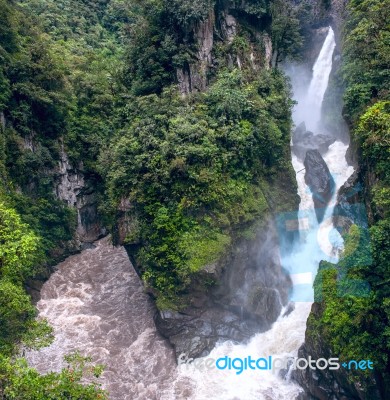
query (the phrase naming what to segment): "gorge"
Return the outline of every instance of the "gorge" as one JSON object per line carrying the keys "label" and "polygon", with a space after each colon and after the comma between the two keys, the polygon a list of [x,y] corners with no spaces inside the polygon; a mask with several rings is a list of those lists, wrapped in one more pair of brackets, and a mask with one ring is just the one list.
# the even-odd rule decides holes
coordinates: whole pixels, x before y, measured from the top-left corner
{"label": "gorge", "polygon": [[[296,399],[302,392],[298,385],[289,379],[285,380],[272,371],[255,371],[236,376],[230,371],[200,371],[190,367],[176,371],[175,359],[168,345],[158,336],[153,323],[153,308],[147,296],[141,294],[141,284],[128,261],[123,249],[114,250],[105,238],[96,244],[96,248],[83,251],[80,256],[74,256],[59,266],[55,273],[43,287],[38,307],[41,316],[46,318],[55,329],[56,342],[48,348],[28,355],[31,364],[43,373],[61,369],[63,356],[75,349],[93,357],[94,361],[107,366],[102,379],[112,399],[202,399],[206,398],[235,399]],[[318,222],[316,212],[318,208],[315,197],[319,195],[308,188],[304,178],[304,163],[297,155],[293,154],[293,165],[297,175],[298,190],[301,200],[298,216],[299,238],[291,252],[280,249],[282,266],[289,273],[293,283],[293,291],[290,298],[295,304],[294,309],[285,317],[285,307],[271,329],[253,336],[246,345],[226,341],[216,346],[208,356],[216,359],[223,356],[242,357],[248,354],[296,357],[299,348],[304,341],[306,323],[314,296],[312,287],[319,263],[322,259],[335,262],[342,245],[342,238],[332,233],[332,217],[338,191],[353,173],[353,168],[348,165],[345,158],[348,146],[337,139],[324,154],[324,159],[335,182],[334,190],[328,189],[330,205],[322,204],[324,217]],[[322,103],[331,69],[334,46],[334,30],[330,29],[314,68],[314,72],[304,103],[309,116],[317,115],[319,119],[311,122],[312,129],[317,132]],[[326,179],[326,172],[314,170],[315,178]],[[177,354],[189,352],[190,348],[181,347]],[[298,119],[304,114],[301,108]],[[313,87],[319,88],[313,93]],[[297,99],[299,108],[301,99]],[[297,125],[303,121],[296,120]]]}
{"label": "gorge", "polygon": [[[390,295],[390,169],[389,36],[390,0],[198,0],[0,0],[0,400],[97,400],[199,400],[211,398],[223,400],[385,400],[390,397],[390,349],[389,345]],[[296,359],[339,359],[341,368],[296,368]],[[247,360],[260,357],[271,368],[233,367],[227,362]],[[364,359],[372,368],[348,368]]]}

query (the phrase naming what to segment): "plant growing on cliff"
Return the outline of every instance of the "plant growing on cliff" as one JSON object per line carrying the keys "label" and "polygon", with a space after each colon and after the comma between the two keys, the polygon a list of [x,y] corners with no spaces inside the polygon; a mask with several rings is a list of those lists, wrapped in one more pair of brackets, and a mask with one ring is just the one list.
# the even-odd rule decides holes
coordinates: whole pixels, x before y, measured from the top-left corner
{"label": "plant growing on cliff", "polygon": [[187,0],[164,0],[164,5],[168,11],[172,14],[177,22],[181,25],[185,27],[192,23],[194,23],[205,19],[213,8],[215,4],[215,0],[201,0],[197,1]]}
{"label": "plant growing on cliff", "polygon": [[344,58],[343,75],[346,86],[344,115],[355,125],[357,120],[364,111],[372,98],[373,102],[378,99],[389,100],[389,88],[390,74],[388,66],[390,62],[389,45],[389,27],[386,21],[390,20],[390,0],[351,0],[348,5],[349,17],[345,23],[344,46]]}
{"label": "plant growing on cliff", "polygon": [[[22,359],[11,360],[0,355],[0,393],[4,399],[11,400],[43,400],[47,399],[56,400],[72,399],[95,400],[99,399],[104,400],[108,399],[107,393],[101,389],[96,380],[102,373],[102,368],[99,366],[92,366],[90,357],[82,357],[77,352],[64,357],[67,365],[60,373],[50,373],[46,375],[40,375],[36,370],[29,368],[26,361]],[[85,384],[82,380],[88,379],[91,383]]]}
{"label": "plant growing on cliff", "polygon": [[[36,370],[29,368],[24,360],[16,360],[12,357],[20,351],[20,346],[37,349],[48,345],[53,341],[52,330],[44,320],[36,320],[37,312],[24,288],[27,278],[33,277],[37,271],[37,266],[44,257],[40,248],[40,238],[34,234],[26,224],[22,223],[18,214],[3,202],[0,202],[0,396],[5,399],[29,400],[34,399],[39,400],[48,398],[61,400],[65,398],[80,399],[105,399],[106,395],[95,381],[87,386],[81,383],[86,376],[85,372],[87,365],[92,360],[81,357],[77,354],[67,357],[68,367],[60,373],[51,373],[47,375],[40,375]],[[97,378],[100,374],[102,369],[98,366],[91,370]]]}
{"label": "plant growing on cliff", "polygon": [[303,37],[301,33],[301,25],[298,16],[299,11],[297,7],[290,3],[282,0],[274,0],[271,4],[272,25],[271,26],[271,37],[273,45],[273,66],[277,68],[278,64],[287,58],[297,58],[303,44]]}
{"label": "plant growing on cliff", "polygon": [[188,288],[193,275],[205,266],[218,260],[228,247],[236,228],[248,225],[261,218],[269,208],[262,191],[262,179],[266,180],[273,176],[273,168],[284,163],[289,140],[291,103],[288,99],[289,90],[280,73],[264,71],[257,81],[247,82],[241,71],[222,71],[207,92],[194,95],[184,101],[172,90],[165,90],[161,96],[153,95],[135,97],[127,109],[130,122],[127,128],[121,131],[112,143],[109,153],[101,157],[102,173],[106,174],[111,199],[115,203],[124,197],[129,198],[140,224],[141,248],[138,253],[138,261],[141,265],[144,279],[162,295],[174,298]]}

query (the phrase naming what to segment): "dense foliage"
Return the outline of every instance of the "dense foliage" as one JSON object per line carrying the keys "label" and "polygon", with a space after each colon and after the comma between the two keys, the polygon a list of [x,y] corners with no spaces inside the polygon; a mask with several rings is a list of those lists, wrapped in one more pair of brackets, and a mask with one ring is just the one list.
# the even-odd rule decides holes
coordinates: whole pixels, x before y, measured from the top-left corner
{"label": "dense foliage", "polygon": [[144,279],[166,297],[182,291],[189,282],[191,274],[218,260],[231,242],[235,228],[249,226],[251,222],[261,219],[269,208],[264,193],[266,186],[265,181],[276,180],[281,168],[289,172],[288,153],[291,100],[282,75],[275,71],[266,71],[255,81],[247,81],[244,74],[237,70],[221,72],[217,79],[207,92],[195,95],[183,101],[173,89],[167,89],[161,96],[153,95],[135,97],[126,109],[131,123],[113,140],[108,152],[102,155],[100,165],[108,183],[111,198],[116,204],[123,198],[129,199],[134,214],[137,218],[138,230],[127,239],[127,243],[142,243],[142,248],[138,255],[144,271]]}
{"label": "dense foliage", "polygon": [[[31,18],[22,13],[10,2],[2,0],[1,5],[3,31],[9,25],[7,32],[0,35],[0,86],[7,89],[2,91],[1,109],[8,124],[0,128],[2,151],[0,158],[1,187],[0,192],[7,195],[10,201],[22,214],[31,225],[44,236],[43,244],[48,253],[61,240],[70,240],[72,236],[72,226],[73,214],[54,198],[52,189],[53,175],[51,171],[56,165],[60,149],[56,140],[62,133],[65,128],[68,103],[68,93],[61,64],[54,57],[49,41],[35,26]],[[3,25],[3,20],[8,22]]]}
{"label": "dense foliage", "polygon": [[378,100],[389,100],[389,92],[390,72],[388,67],[390,63],[389,45],[390,37],[389,27],[387,22],[389,18],[389,1],[372,0],[358,1],[350,1],[349,8],[350,14],[345,29],[344,55],[345,59],[344,70],[344,80],[347,86],[345,97],[345,115],[357,126],[358,120],[366,110],[367,106]]}
{"label": "dense foliage", "polygon": [[[232,44],[218,46],[217,68],[213,71],[209,90],[182,99],[174,86],[176,69],[195,61],[195,43],[188,35],[195,25],[209,16],[217,2],[112,0],[108,1],[0,0],[0,180],[0,365],[0,397],[7,399],[79,399],[106,398],[97,384],[81,385],[88,361],[77,355],[68,359],[68,366],[59,374],[40,375],[15,356],[20,346],[37,347],[50,343],[51,333],[45,322],[35,320],[36,312],[24,287],[26,281],[41,271],[40,267],[57,254],[57,248],[73,238],[77,220],[74,210],[57,200],[53,190],[58,183],[58,164],[65,157],[89,179],[100,194],[107,196],[100,208],[108,223],[115,224],[119,204],[128,201],[134,226],[125,241],[138,246],[137,257],[145,282],[155,289],[161,307],[175,307],[178,295],[186,290],[194,275],[226,253],[235,235],[252,235],[255,224],[273,209],[289,206],[290,199],[282,183],[293,179],[288,161],[291,104],[289,88],[282,74],[271,69],[255,75],[248,67],[251,60],[246,60],[242,70],[229,67],[227,61],[230,50],[244,57],[253,39],[249,30],[242,32]],[[287,19],[280,20],[272,33],[269,24],[272,18],[268,1],[247,1],[243,11],[257,23],[264,17],[271,35],[278,36],[281,57],[291,51],[283,36],[291,31]]]}
{"label": "dense foliage", "polygon": [[[390,2],[374,0],[352,0],[349,5],[349,14],[344,33],[344,51],[345,57],[343,71],[346,86],[345,101],[345,113],[351,124],[353,139],[360,153],[361,177],[367,184],[363,194],[370,214],[370,236],[361,242],[365,231],[364,227],[352,226],[346,238],[346,248],[344,257],[337,266],[323,265],[317,278],[317,295],[322,295],[322,318],[317,321],[313,315],[309,324],[314,332],[319,330],[326,341],[330,343],[333,351],[345,359],[371,359],[375,364],[376,376],[385,399],[389,396],[390,354],[390,204],[390,122],[389,79],[390,32],[388,23],[390,16]],[[351,282],[367,282],[371,290],[363,286],[350,288]]]}
{"label": "dense foliage", "polygon": [[[256,30],[260,27],[273,43],[273,67],[286,58],[297,56],[304,40],[302,22],[307,15],[307,2],[256,0],[235,3],[242,22],[232,43],[223,42],[216,33],[212,65],[207,73],[209,90],[182,98],[175,87],[177,68],[188,70],[197,60],[197,43],[192,30],[222,5],[223,1],[135,0],[19,0],[0,0],[0,335],[0,397],[7,399],[45,399],[49,391],[52,399],[106,398],[96,384],[81,386],[83,373],[89,361],[77,355],[68,359],[69,366],[59,374],[40,375],[13,357],[19,345],[40,347],[50,341],[50,330],[45,323],[35,321],[36,313],[24,288],[26,280],[39,272],[39,266],[56,254],[55,249],[73,238],[76,224],[75,211],[56,199],[53,189],[58,179],[58,162],[66,153],[72,164],[83,172],[101,196],[100,211],[114,234],[116,221],[124,212],[131,228],[125,240],[134,250],[144,281],[154,290],[161,308],[178,307],[178,298],[188,290],[193,279],[208,265],[215,263],[226,254],[239,235],[250,237],[267,214],[283,208],[291,211],[293,178],[289,161],[290,114],[291,106],[289,87],[281,73],[273,69],[253,68],[252,51],[266,58]],[[389,88],[389,0],[351,0],[344,38],[345,115],[351,124],[354,140],[361,152],[362,172],[370,186],[365,194],[371,205],[370,252],[357,251],[363,236],[355,225],[347,235],[345,256],[336,267],[325,263],[317,277],[316,289],[323,308],[322,319],[309,321],[331,344],[333,351],[345,358],[372,358],[383,375],[390,365],[389,296],[390,223],[389,208],[390,181],[389,148],[390,115]],[[357,284],[360,280],[370,283],[371,291]],[[329,8],[330,1],[322,0],[322,8]],[[240,59],[242,65],[234,67],[233,59]]]}
{"label": "dense foliage", "polygon": [[76,224],[76,216],[74,211],[55,198],[54,189],[59,179],[59,161],[64,158],[64,151],[74,166],[82,170],[86,178],[96,183],[97,188],[102,187],[102,183],[96,171],[96,160],[100,149],[114,132],[115,112],[121,83],[118,77],[121,70],[120,58],[125,24],[133,18],[123,7],[123,1],[78,1],[68,0],[60,3],[47,0],[21,1],[16,4],[9,1],[1,0],[2,30],[0,34],[0,111],[4,116],[5,125],[0,129],[0,176],[4,185],[1,191],[8,196],[8,200],[18,211],[22,217],[43,239],[42,245],[50,258],[61,253],[57,248],[67,248],[67,242],[73,238]]}
{"label": "dense foliage", "polygon": [[[92,1],[88,8],[80,2],[73,2],[89,21],[71,33],[66,32],[66,27],[74,26],[74,22],[60,20],[63,15],[53,2],[31,2],[20,4],[11,1],[0,0],[0,111],[1,115],[0,132],[0,398],[5,399],[94,399],[107,397],[91,377],[87,377],[90,385],[84,386],[86,373],[90,368],[90,361],[75,354],[67,358],[68,366],[59,374],[40,375],[16,357],[21,347],[38,348],[49,344],[52,339],[51,328],[43,321],[36,320],[37,313],[25,289],[26,281],[40,273],[48,262],[56,253],[56,249],[73,238],[76,220],[74,211],[55,198],[54,192],[58,163],[63,151],[73,140],[81,142],[79,132],[87,133],[85,127],[80,127],[80,122],[89,127],[90,138],[86,145],[81,147],[74,146],[71,156],[80,157],[81,151],[89,153],[93,146],[98,146],[96,137],[92,138],[92,127],[100,126],[106,116],[102,115],[96,118],[96,109],[105,109],[110,112],[111,99],[106,96],[111,84],[105,69],[97,66],[121,47],[111,46],[114,50],[109,50],[109,40],[100,42],[95,51],[92,45],[98,43],[97,35],[104,36],[96,27],[96,10],[91,12]],[[34,15],[44,11],[48,13],[52,12],[53,25],[44,26]],[[97,377],[100,373],[100,367],[92,371]],[[68,16],[74,15],[74,8],[68,10]],[[92,109],[96,119],[90,119]],[[83,40],[90,40],[87,46]],[[86,167],[92,169],[86,161]]]}
{"label": "dense foliage", "polygon": [[[145,282],[156,291],[159,307],[176,307],[178,296],[187,290],[195,275],[208,265],[215,263],[227,252],[236,234],[253,234],[253,224],[262,220],[273,209],[283,204],[286,209],[296,200],[287,197],[283,182],[293,182],[289,160],[289,145],[291,105],[289,88],[282,74],[274,70],[255,71],[247,53],[255,40],[251,23],[257,24],[265,16],[272,20],[270,2],[260,1],[245,2],[243,10],[248,19],[233,42],[229,44],[215,37],[215,67],[210,67],[209,76],[210,86],[205,93],[194,93],[186,98],[180,97],[174,85],[177,68],[185,68],[196,61],[197,44],[192,31],[197,24],[213,14],[214,2],[161,1],[130,2],[129,9],[133,17],[129,26],[129,40],[125,48],[124,84],[129,92],[121,110],[122,124],[111,139],[107,150],[101,151],[98,170],[107,184],[108,197],[103,207],[115,222],[118,205],[128,203],[132,229],[126,240],[127,244],[135,246],[136,257]],[[293,30],[300,39],[297,19],[291,20],[290,7],[282,19],[274,8],[274,24],[268,33],[278,41],[278,60],[293,53],[299,46],[288,39]],[[229,56],[238,53],[243,61],[240,69],[229,66]]]}

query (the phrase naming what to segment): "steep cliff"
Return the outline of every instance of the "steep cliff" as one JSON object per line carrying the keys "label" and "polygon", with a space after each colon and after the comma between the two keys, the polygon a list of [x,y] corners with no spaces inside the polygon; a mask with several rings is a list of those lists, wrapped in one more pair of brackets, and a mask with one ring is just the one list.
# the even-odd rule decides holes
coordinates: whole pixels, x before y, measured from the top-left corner
{"label": "steep cliff", "polygon": [[[0,82],[1,92],[0,108],[1,112],[1,180],[0,195],[16,208],[28,224],[43,237],[43,247],[50,263],[81,249],[83,244],[93,242],[104,232],[97,208],[103,184],[93,164],[96,160],[98,148],[110,126],[108,115],[113,113],[113,95],[108,93],[108,86],[112,83],[103,64],[114,58],[120,48],[116,35],[103,22],[108,2],[103,2],[96,8],[92,1],[89,8],[84,2],[69,0],[60,6],[51,0],[37,2],[2,2],[2,21]],[[75,26],[77,18],[80,24]]]}
{"label": "steep cliff", "polygon": [[[140,122],[128,124],[128,130],[112,145],[110,158],[113,162],[106,177],[111,195],[117,207],[115,234],[118,241],[125,244],[132,260],[160,309],[155,320],[159,331],[171,341],[178,355],[183,352],[195,357],[209,352],[219,338],[245,340],[255,333],[269,329],[287,303],[291,282],[279,262],[278,249],[282,238],[275,221],[280,212],[297,212],[298,202],[296,184],[290,161],[291,101],[284,77],[273,67],[285,57],[293,56],[297,43],[290,44],[288,36],[300,38],[298,11],[291,3],[282,9],[282,2],[254,1],[218,1],[205,3],[201,10],[194,4],[174,2],[152,13],[148,9],[139,23],[143,30],[134,29],[130,55],[139,57],[139,63],[129,67],[128,82],[142,111],[141,117],[136,104],[133,112]],[[150,162],[143,162],[145,148],[149,149]],[[163,52],[158,60],[155,53],[147,53],[151,48]],[[166,74],[161,74],[155,63],[161,63]],[[163,155],[163,164],[160,158],[154,159],[154,151]],[[181,98],[175,97],[178,86]],[[141,55],[139,46],[146,48]]]}

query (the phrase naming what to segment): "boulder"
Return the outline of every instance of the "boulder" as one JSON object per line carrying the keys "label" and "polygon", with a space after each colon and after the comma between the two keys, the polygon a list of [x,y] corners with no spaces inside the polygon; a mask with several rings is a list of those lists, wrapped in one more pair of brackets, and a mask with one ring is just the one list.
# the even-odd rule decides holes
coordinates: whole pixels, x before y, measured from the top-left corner
{"label": "boulder", "polygon": [[326,208],[330,201],[334,192],[335,184],[328,167],[318,150],[309,150],[306,154],[304,165],[306,169],[305,180],[313,195],[313,200],[318,221],[320,223],[323,219]]}
{"label": "boulder", "polygon": [[304,122],[297,127],[293,133],[293,139],[292,137],[293,144],[292,149],[295,155],[299,158],[303,160],[308,150],[318,150],[321,155],[325,155],[328,150],[330,145],[335,142],[336,138],[330,135],[322,134],[317,134],[317,135],[312,132],[307,130]]}

